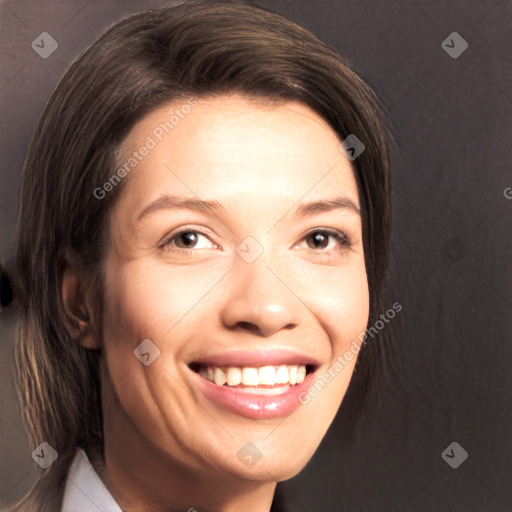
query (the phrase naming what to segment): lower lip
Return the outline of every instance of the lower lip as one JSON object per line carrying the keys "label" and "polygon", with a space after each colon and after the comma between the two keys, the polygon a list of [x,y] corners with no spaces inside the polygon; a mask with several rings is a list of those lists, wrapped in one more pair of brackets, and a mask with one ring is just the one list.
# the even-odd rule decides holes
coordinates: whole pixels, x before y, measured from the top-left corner
{"label": "lower lip", "polygon": [[240,391],[233,387],[223,386],[219,386],[209,381],[195,372],[191,372],[197,377],[198,389],[210,400],[224,408],[238,415],[251,419],[269,419],[282,417],[288,415],[300,405],[299,396],[301,392],[305,392],[310,386],[314,376],[314,372],[308,374],[305,379],[301,384],[293,385],[284,393],[277,395],[261,395],[251,394]]}

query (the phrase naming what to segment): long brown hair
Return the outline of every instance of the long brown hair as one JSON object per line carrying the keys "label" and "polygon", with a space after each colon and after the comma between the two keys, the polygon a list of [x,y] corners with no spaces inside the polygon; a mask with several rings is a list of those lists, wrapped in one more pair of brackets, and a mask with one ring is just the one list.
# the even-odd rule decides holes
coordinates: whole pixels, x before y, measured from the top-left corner
{"label": "long brown hair", "polygon": [[[308,105],[328,122],[342,140],[354,133],[367,149],[352,162],[359,191],[363,223],[363,243],[370,293],[370,322],[378,316],[382,288],[388,263],[390,224],[390,177],[386,128],[378,103],[371,89],[350,69],[340,55],[303,28],[265,8],[240,0],[194,0],[133,15],[113,26],[71,65],[50,97],[36,127],[23,170],[15,278],[15,286],[22,313],[16,351],[19,395],[34,448],[45,440],[59,453],[59,457],[21,506],[19,510],[57,510],[70,461],[76,448],[94,444],[101,446],[103,437],[99,371],[101,350],[87,350],[71,338],[63,323],[58,290],[61,254],[65,248],[78,255],[96,293],[99,312],[102,304],[102,262],[108,213],[123,188],[122,182],[100,200],[92,193],[115,173],[117,150],[135,122],[159,106],[182,98],[205,97],[234,92],[250,97],[279,101],[296,100]],[[356,379],[342,405],[353,417],[379,356],[379,343],[369,343],[359,356]],[[53,492],[53,499],[43,502],[42,494],[48,495]]]}

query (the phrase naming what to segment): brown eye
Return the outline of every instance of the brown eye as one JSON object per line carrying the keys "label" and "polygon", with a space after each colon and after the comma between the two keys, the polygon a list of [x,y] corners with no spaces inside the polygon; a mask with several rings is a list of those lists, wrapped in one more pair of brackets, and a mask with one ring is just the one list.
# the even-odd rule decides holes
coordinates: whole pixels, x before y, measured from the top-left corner
{"label": "brown eye", "polygon": [[190,229],[186,229],[169,237],[160,247],[171,250],[192,251],[217,247],[209,238],[209,237],[198,231]]}
{"label": "brown eye", "polygon": [[341,250],[341,246],[350,247],[351,245],[347,236],[342,232],[319,229],[309,234],[305,238],[308,248],[317,250],[324,253],[338,252]]}
{"label": "brown eye", "polygon": [[194,248],[198,241],[198,236],[196,232],[190,231],[186,231],[188,232],[183,232],[179,234],[174,237],[175,243],[177,247],[186,249],[187,248]]}
{"label": "brown eye", "polygon": [[329,242],[329,234],[325,234],[324,232],[315,232],[307,237],[308,247],[315,249],[324,249],[328,246]]}

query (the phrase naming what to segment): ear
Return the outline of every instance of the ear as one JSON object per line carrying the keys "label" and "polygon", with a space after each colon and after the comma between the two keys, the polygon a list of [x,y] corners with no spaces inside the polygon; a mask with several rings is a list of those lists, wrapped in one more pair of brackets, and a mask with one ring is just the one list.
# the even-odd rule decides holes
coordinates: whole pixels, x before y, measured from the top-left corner
{"label": "ear", "polygon": [[94,349],[100,348],[100,344],[98,338],[95,334],[94,317],[94,309],[92,306],[92,297],[90,297],[90,286],[76,259],[68,251],[61,256],[59,276],[59,285],[61,312],[62,319],[68,331],[73,339],[85,348]]}

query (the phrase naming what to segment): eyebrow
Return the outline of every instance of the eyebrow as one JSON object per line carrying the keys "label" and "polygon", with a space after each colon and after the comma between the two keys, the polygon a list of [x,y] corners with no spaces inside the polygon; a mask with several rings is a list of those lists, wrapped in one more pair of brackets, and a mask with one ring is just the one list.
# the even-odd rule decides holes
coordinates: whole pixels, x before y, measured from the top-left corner
{"label": "eyebrow", "polygon": [[140,214],[138,218],[139,222],[147,215],[155,211],[169,209],[187,209],[200,211],[210,213],[216,213],[225,212],[224,206],[218,201],[203,200],[191,198],[185,198],[177,196],[164,195],[149,204]]}
{"label": "eyebrow", "polygon": [[349,209],[360,215],[361,213],[360,207],[348,197],[341,196],[331,199],[314,201],[298,205],[295,209],[295,216],[301,216],[312,215],[312,214],[330,211],[334,209]]}
{"label": "eyebrow", "polygon": [[[159,210],[174,209],[187,209],[216,214],[225,213],[226,209],[220,202],[213,200],[203,200],[195,198],[185,198],[177,196],[165,195],[152,202],[142,210],[138,218],[139,221],[151,213]],[[360,215],[360,207],[353,201],[349,198],[341,196],[331,199],[314,201],[302,203],[295,207],[293,214],[299,217],[330,211],[336,209],[350,209]]]}

